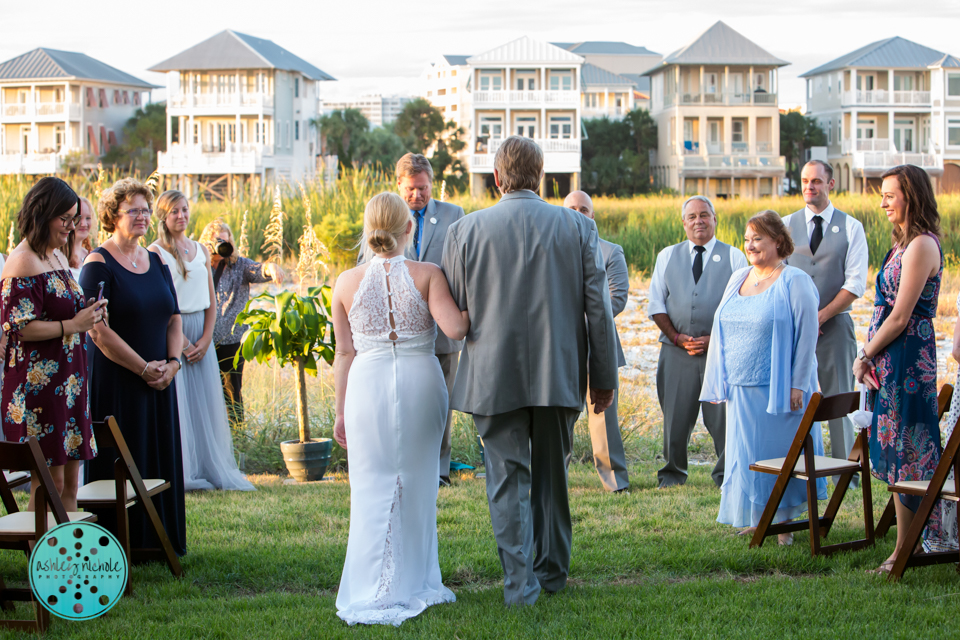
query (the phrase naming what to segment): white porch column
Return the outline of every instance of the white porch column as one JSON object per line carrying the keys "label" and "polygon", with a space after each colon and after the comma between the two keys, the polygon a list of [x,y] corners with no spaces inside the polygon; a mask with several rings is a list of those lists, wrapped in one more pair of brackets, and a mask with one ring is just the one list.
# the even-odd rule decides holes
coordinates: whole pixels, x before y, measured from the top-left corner
{"label": "white porch column", "polygon": [[71,96],[69,82],[64,84],[64,141],[63,150],[65,151],[71,149],[73,145],[72,142],[73,138],[70,120],[70,116]]}
{"label": "white porch column", "polygon": [[194,137],[194,129],[195,131],[194,122],[194,118],[192,113],[190,113],[188,120],[187,145],[192,148],[195,144]]}
{"label": "white porch column", "polygon": [[698,102],[702,105],[705,101],[704,96],[705,90],[704,79],[704,67],[702,64],[699,69],[699,98]]}
{"label": "white porch column", "polygon": [[[235,118],[235,141],[238,145],[242,143],[241,118],[238,108]],[[306,133],[305,131],[300,133],[305,137]]]}
{"label": "white porch column", "polygon": [[[894,92],[894,71],[891,67],[887,72],[888,84],[888,91],[889,93],[888,100],[890,104],[895,104],[894,100],[895,100],[893,92]],[[892,133],[891,136],[892,139]]]}
{"label": "white porch column", "polygon": [[851,125],[848,132],[848,136],[851,141],[851,153],[858,151],[857,145],[858,133],[858,113],[856,109],[850,111],[851,117]]}
{"label": "white porch column", "polygon": [[707,155],[708,151],[706,142],[707,126],[707,118],[705,114],[701,114],[699,117],[698,128],[698,143],[700,155]]}
{"label": "white porch column", "polygon": [[723,148],[722,152],[725,154],[732,154],[732,117],[726,114],[723,118]]}
{"label": "white porch column", "polygon": [[165,151],[169,153],[172,147],[172,127],[173,119],[168,110],[166,120],[166,147]]}
{"label": "white porch column", "polygon": [[857,71],[855,67],[850,70],[850,89],[852,93],[853,100],[852,101],[853,104],[858,104],[857,85]]}
{"label": "white porch column", "polygon": [[39,152],[39,137],[36,119],[38,106],[36,98],[36,86],[31,83],[30,90],[30,99],[29,103],[30,123],[31,128],[28,145],[27,152]]}
{"label": "white porch column", "polygon": [[749,103],[753,105],[754,99],[754,81],[753,77],[754,73],[754,67],[751,65],[749,68],[749,73],[748,82],[746,83],[746,87],[749,94]]}
{"label": "white porch column", "polygon": [[748,139],[747,150],[749,155],[757,155],[756,132],[756,116],[750,115],[748,119]]}
{"label": "white porch column", "polygon": [[[723,104],[730,104],[729,91],[729,66],[724,66],[723,91]],[[731,194],[732,192],[732,186],[731,188]]]}
{"label": "white porch column", "polygon": [[[683,117],[679,107],[676,110],[676,117],[674,118],[676,125],[675,146],[674,153],[682,157],[684,146],[683,142]],[[680,163],[682,164],[682,159],[681,157]]]}

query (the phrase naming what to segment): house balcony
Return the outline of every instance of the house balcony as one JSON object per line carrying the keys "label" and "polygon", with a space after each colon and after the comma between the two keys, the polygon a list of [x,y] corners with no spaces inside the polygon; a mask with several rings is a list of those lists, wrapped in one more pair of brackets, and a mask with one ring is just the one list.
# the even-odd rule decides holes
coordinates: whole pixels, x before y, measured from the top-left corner
{"label": "house balcony", "polygon": [[[721,155],[773,155],[773,143],[768,141],[766,142],[757,142],[752,146],[747,142],[737,141],[730,143],[728,151],[726,143],[720,142],[707,142],[704,147],[708,156]],[[683,144],[680,155],[685,156],[697,156],[701,155],[701,146],[699,142],[686,140]]]}
{"label": "house balcony", "polygon": [[581,119],[596,119],[605,117],[610,119],[617,120],[622,119],[629,109],[622,107],[614,107],[606,108],[602,107],[590,108],[585,107],[581,109]]}
{"label": "house balcony", "polygon": [[685,177],[728,178],[776,177],[785,175],[785,160],[783,156],[761,155],[744,155],[725,154],[721,155],[686,155],[679,158],[679,169]]}
{"label": "house balcony", "polygon": [[231,144],[224,145],[223,149],[197,146],[182,146],[174,143],[167,152],[158,152],[158,171],[162,174],[259,174],[265,169],[274,167],[273,146],[257,144]]}
{"label": "house balcony", "polygon": [[170,97],[167,101],[168,110],[174,115],[215,115],[238,112],[249,114],[272,114],[274,110],[274,95],[258,93],[202,93],[200,94],[178,94]]}
{"label": "house balcony", "polygon": [[62,122],[66,120],[80,120],[81,105],[77,103],[53,102],[36,102],[34,103],[25,103],[3,104],[0,108],[0,122],[7,123],[54,122]]}
{"label": "house balcony", "polygon": [[59,173],[62,156],[56,153],[0,153],[0,175],[18,174],[27,175],[42,175]]}
{"label": "house balcony", "polygon": [[843,106],[917,105],[922,106],[931,106],[931,96],[930,91],[899,91],[877,90],[852,90],[843,92],[841,102]]}
{"label": "house balcony", "polygon": [[[544,152],[544,173],[572,173],[580,171],[581,149],[581,139],[533,139]],[[469,170],[474,173],[493,173],[494,159],[497,150],[502,142],[499,138],[491,141],[487,144],[487,153],[471,153]]]}
{"label": "house balcony", "polygon": [[935,175],[943,171],[943,156],[929,140],[919,151],[899,151],[892,140],[885,138],[871,138],[869,139],[843,139],[841,147],[843,155],[852,156],[852,168],[856,176],[877,177],[888,169],[901,164],[912,164],[920,167]]}
{"label": "house balcony", "polygon": [[472,91],[472,102],[476,108],[488,108],[509,106],[513,108],[533,107],[566,108],[576,108],[580,102],[580,91],[553,91],[543,90],[511,91],[505,90],[503,91]]}
{"label": "house balcony", "polygon": [[664,101],[664,107],[675,106],[711,105],[718,106],[741,105],[778,106],[778,95],[774,93],[758,92],[748,93],[718,92],[716,93],[678,93],[666,95]]}

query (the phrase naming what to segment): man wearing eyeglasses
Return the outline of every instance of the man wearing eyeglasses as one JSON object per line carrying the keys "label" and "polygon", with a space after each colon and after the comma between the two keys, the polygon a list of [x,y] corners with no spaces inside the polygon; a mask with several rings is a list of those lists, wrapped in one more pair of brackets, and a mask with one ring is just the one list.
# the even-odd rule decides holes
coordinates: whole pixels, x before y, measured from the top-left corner
{"label": "man wearing eyeglasses", "polygon": [[[398,191],[408,206],[416,225],[413,241],[406,247],[405,257],[410,260],[433,263],[440,266],[442,260],[444,243],[449,226],[465,216],[462,207],[433,199],[432,194],[433,169],[428,159],[420,154],[407,153],[397,162],[396,169]],[[463,347],[463,342],[450,339],[438,327],[435,345],[435,353],[440,363],[449,395],[451,395],[458,368],[459,354]],[[439,486],[450,486],[452,409],[448,411],[440,450],[439,469]],[[372,257],[368,248],[364,248],[358,257],[358,265]]]}

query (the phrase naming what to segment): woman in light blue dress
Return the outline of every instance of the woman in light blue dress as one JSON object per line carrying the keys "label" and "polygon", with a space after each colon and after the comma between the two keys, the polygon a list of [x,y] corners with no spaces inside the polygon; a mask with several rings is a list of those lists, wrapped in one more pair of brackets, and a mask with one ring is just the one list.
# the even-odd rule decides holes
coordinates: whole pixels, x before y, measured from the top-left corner
{"label": "woman in light blue dress", "polygon": [[[751,533],[758,524],[777,477],[749,470],[749,465],[757,461],[786,456],[811,395],[818,388],[816,348],[819,331],[818,315],[819,295],[811,278],[805,272],[782,263],[793,251],[793,242],[778,213],[766,210],[750,219],[746,228],[744,250],[752,266],[734,272],[716,312],[700,401],[727,402],[726,463],[718,522],[748,528],[742,533]],[[792,520],[807,510],[806,487],[801,480],[790,480],[774,522]],[[816,455],[823,455],[823,439],[819,427],[811,431]],[[817,480],[818,498],[826,499],[826,479]],[[793,534],[780,534],[780,544],[791,544]]]}

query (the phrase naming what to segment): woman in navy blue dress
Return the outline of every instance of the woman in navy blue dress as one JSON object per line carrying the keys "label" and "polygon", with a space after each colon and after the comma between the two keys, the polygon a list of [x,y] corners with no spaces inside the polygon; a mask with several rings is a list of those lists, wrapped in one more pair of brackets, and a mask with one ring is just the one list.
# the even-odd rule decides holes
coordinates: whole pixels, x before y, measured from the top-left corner
{"label": "woman in navy blue dress", "polygon": [[[852,369],[857,379],[875,391],[873,419],[869,433],[872,476],[889,483],[930,480],[942,454],[937,406],[937,354],[933,319],[936,315],[943,263],[939,240],[940,219],[931,182],[925,171],[912,165],[901,165],[884,172],[881,189],[882,207],[893,226],[893,245],[877,275],[875,305],[866,343]],[[893,554],[877,569],[877,573],[889,573],[922,499],[898,493],[895,502],[897,521],[897,542]],[[928,542],[937,543],[943,536],[941,502],[937,503],[924,534]]]}
{"label": "woman in navy blue dress", "polygon": [[[184,493],[181,442],[174,378],[181,367],[178,356],[182,349],[182,328],[176,294],[169,269],[160,257],[139,246],[138,241],[148,230],[153,192],[137,180],[125,178],[103,193],[98,208],[100,224],[112,237],[87,257],[81,272],[80,283],[87,297],[96,297],[103,282],[103,296],[109,299],[108,326],[101,322],[90,333],[94,342],[90,396],[93,420],[101,420],[110,414],[116,419],[143,478],[162,478],[171,483],[171,489],[161,493],[153,501],[178,556],[186,551]],[[130,541],[134,548],[157,548],[159,543],[142,509],[136,508],[130,512]],[[112,478],[114,456],[103,455],[87,465],[87,481]],[[100,513],[100,522],[110,521],[112,514]]]}

